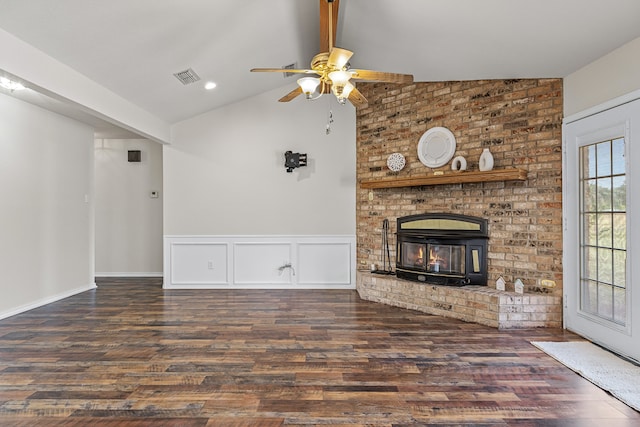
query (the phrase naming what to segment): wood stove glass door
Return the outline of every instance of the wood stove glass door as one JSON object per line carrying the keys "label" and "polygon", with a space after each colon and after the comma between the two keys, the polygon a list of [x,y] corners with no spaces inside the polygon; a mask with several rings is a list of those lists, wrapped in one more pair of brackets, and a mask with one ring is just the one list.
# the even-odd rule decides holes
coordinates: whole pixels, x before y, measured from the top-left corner
{"label": "wood stove glass door", "polygon": [[403,242],[401,249],[401,262],[403,267],[414,270],[419,270],[423,271],[426,265],[426,261],[425,256],[427,252],[426,249],[426,245],[422,243],[410,242]]}
{"label": "wood stove glass door", "polygon": [[465,270],[466,261],[465,254],[465,245],[428,244],[427,248],[428,260],[427,267],[427,271],[432,273],[449,274],[460,276],[465,276]]}

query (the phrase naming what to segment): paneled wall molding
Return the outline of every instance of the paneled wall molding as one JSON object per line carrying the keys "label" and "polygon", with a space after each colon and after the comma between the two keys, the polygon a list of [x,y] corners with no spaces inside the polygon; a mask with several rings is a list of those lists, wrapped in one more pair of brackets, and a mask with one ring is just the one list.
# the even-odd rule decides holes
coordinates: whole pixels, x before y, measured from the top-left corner
{"label": "paneled wall molding", "polygon": [[355,289],[356,283],[355,236],[343,235],[262,235],[258,236],[236,235],[212,236],[184,236],[166,235],[164,239],[164,289],[251,289]]}

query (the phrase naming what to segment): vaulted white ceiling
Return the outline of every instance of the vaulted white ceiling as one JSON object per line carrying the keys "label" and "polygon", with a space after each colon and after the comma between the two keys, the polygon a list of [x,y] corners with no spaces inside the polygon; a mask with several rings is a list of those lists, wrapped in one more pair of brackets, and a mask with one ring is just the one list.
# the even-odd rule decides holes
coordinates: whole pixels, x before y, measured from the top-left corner
{"label": "vaulted white ceiling", "polygon": [[[283,96],[295,83],[295,77],[285,78],[280,74],[250,73],[252,67],[279,67],[293,63],[306,69],[319,46],[318,0],[0,0],[0,27],[168,123],[173,123],[283,85]],[[416,81],[543,77],[563,77],[640,35],[640,0],[341,0],[336,45],[356,52],[350,61],[353,67],[413,74]],[[172,74],[188,68],[194,69],[203,80],[185,87]],[[205,91],[202,84],[209,80],[219,85],[214,91]]]}

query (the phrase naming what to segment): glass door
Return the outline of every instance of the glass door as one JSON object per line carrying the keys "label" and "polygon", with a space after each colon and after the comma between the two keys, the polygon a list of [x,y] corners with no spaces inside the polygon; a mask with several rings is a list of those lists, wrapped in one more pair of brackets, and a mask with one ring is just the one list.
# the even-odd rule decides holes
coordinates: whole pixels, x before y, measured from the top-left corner
{"label": "glass door", "polygon": [[638,290],[634,292],[634,282],[640,279],[640,248],[633,245],[640,245],[639,221],[640,213],[640,139],[631,140],[632,128],[640,130],[640,101],[635,101],[564,125],[563,205],[564,215],[564,245],[563,250],[564,278],[563,282],[565,327],[617,353],[640,361],[640,323],[637,315],[632,317],[632,307],[640,307],[640,285],[635,285]]}

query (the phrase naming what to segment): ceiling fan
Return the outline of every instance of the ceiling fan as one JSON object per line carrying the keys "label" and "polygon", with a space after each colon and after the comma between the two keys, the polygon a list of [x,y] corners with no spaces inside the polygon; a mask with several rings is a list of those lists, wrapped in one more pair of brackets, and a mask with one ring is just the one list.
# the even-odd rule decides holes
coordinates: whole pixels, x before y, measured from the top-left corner
{"label": "ceiling fan", "polygon": [[299,95],[304,93],[307,99],[317,99],[322,95],[332,92],[341,104],[345,103],[347,99],[355,106],[360,106],[367,103],[366,98],[357,90],[353,81],[357,80],[396,83],[413,83],[413,76],[409,74],[401,74],[350,68],[349,60],[353,54],[352,51],[334,46],[338,16],[339,0],[319,0],[320,8],[320,53],[314,56],[308,69],[262,68],[252,68],[250,72],[282,72],[313,75],[318,77],[307,76],[298,79],[298,87],[281,98],[278,102],[289,102]]}

